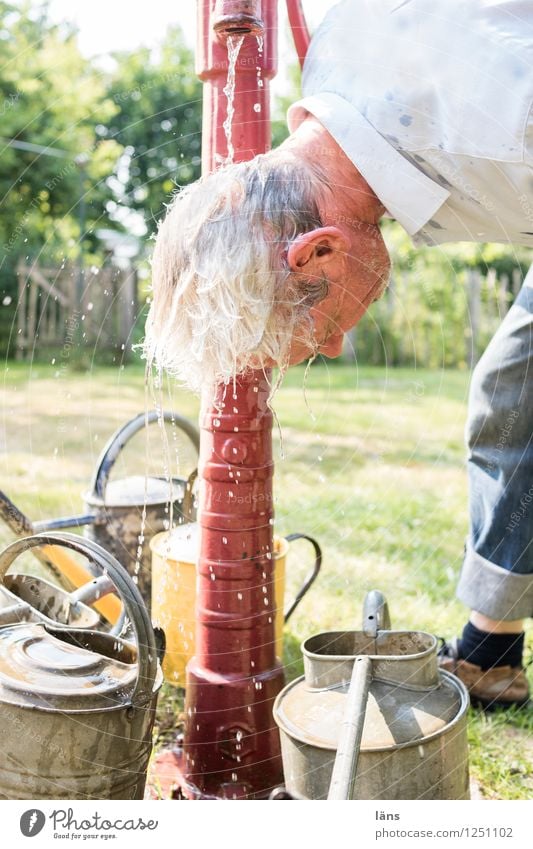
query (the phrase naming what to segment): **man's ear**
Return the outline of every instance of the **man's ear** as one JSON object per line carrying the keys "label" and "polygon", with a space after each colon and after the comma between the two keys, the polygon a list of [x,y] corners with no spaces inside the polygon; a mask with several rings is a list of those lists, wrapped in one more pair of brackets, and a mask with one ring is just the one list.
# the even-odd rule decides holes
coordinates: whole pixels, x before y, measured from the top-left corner
{"label": "man's ear", "polygon": [[315,229],[306,233],[298,235],[290,244],[287,255],[287,259],[290,269],[294,272],[303,272],[313,275],[319,275],[333,261],[338,259],[339,253],[347,253],[349,242],[340,229],[334,225]]}

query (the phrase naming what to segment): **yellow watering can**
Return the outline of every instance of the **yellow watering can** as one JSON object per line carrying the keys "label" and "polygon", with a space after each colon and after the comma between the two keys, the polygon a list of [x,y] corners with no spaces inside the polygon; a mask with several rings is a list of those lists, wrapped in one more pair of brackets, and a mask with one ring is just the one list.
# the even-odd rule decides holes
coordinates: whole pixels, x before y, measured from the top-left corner
{"label": "yellow watering can", "polygon": [[[199,549],[199,527],[196,522],[175,527],[172,531],[162,532],[153,537],[150,544],[152,555],[152,617],[155,624],[164,630],[166,638],[165,658],[162,665],[165,679],[175,686],[185,686],[185,665],[194,654],[195,642],[196,568]],[[276,615],[275,620],[275,632],[276,654],[281,658],[283,649],[283,627],[315,580],[320,570],[322,559],[321,549],[316,540],[306,534],[294,533],[284,538],[274,537],[275,589]],[[298,539],[306,539],[313,547],[315,556],[313,565],[292,602],[284,608],[286,563],[289,544]]]}

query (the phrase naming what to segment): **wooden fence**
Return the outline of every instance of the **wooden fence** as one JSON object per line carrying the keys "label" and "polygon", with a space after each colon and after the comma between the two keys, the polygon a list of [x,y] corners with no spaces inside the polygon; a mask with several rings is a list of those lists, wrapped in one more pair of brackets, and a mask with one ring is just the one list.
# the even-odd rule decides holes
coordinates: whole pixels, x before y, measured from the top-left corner
{"label": "wooden fence", "polygon": [[137,314],[137,276],[134,269],[124,270],[111,265],[83,270],[79,281],[80,269],[65,265],[58,268],[41,267],[35,263],[29,265],[21,263],[17,266],[18,290],[16,359],[31,359],[37,354],[61,349],[66,343],[73,344],[74,339],[93,352],[110,351],[123,351],[123,357],[127,357],[130,337]]}

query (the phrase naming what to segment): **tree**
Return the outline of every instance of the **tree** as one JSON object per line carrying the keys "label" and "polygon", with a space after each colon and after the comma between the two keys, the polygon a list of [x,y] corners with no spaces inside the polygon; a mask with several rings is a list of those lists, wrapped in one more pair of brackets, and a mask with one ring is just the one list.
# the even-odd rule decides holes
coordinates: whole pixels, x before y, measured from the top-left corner
{"label": "tree", "polygon": [[164,213],[164,206],[176,188],[197,178],[200,173],[201,129],[201,85],[194,72],[194,56],[185,44],[180,27],[172,27],[160,48],[154,51],[144,48],[133,53],[113,53],[117,65],[109,83],[108,94],[116,106],[116,111],[104,127],[99,128],[102,138],[115,139],[125,150],[118,166],[113,183],[117,196],[117,203],[142,214],[149,229],[153,229],[154,222]]}
{"label": "tree", "polygon": [[[80,225],[78,213],[81,192],[86,195],[86,247],[89,251],[97,249],[93,231],[96,226],[110,225],[104,199],[112,197],[112,190],[104,180],[112,171],[121,152],[119,144],[113,140],[101,140],[95,127],[110,120],[118,107],[107,97],[103,77],[78,50],[75,31],[69,26],[52,24],[49,19],[47,4],[32,6],[27,2],[19,6],[0,0],[0,41],[3,57],[0,73],[0,112],[2,116],[0,150],[0,301],[3,305],[0,314],[3,327],[13,306],[16,284],[14,271],[19,258],[38,258],[42,261],[53,262],[74,258],[79,251]],[[46,147],[50,155],[31,149],[22,150],[9,144],[12,139],[17,144]],[[84,171],[79,169],[80,153],[85,161]]]}

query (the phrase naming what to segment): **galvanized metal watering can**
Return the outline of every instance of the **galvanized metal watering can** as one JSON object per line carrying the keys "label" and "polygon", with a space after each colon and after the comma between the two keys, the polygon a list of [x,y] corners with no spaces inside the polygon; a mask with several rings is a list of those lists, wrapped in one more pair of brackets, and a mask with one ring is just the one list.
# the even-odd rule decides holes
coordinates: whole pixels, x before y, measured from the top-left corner
{"label": "galvanized metal watering can", "polygon": [[375,592],[367,598],[363,630],[320,633],[302,642],[305,675],[285,687],[274,703],[274,718],[280,730],[286,788],[292,796],[314,799],[469,799],[466,717],[468,694],[463,684],[454,676],[439,670],[437,663],[437,640],[433,635],[419,631],[394,631],[386,621],[383,597]]}
{"label": "galvanized metal watering can", "polygon": [[[151,543],[152,555],[152,620],[166,633],[166,649],[163,667],[165,679],[176,686],[185,686],[185,666],[194,654],[195,638],[196,570],[200,541],[198,524],[190,523],[153,537]],[[295,610],[318,576],[322,561],[322,552],[316,540],[306,534],[294,533],[284,538],[274,537],[275,586],[274,595],[276,604],[275,629],[276,653],[281,659],[283,647],[283,627]],[[285,604],[286,560],[290,543],[299,539],[306,540],[312,545],[314,556],[311,567],[292,601]]]}
{"label": "galvanized metal watering can", "polygon": [[99,458],[89,491],[83,496],[86,511],[83,515],[33,523],[33,530],[38,533],[85,525],[84,535],[112,553],[131,575],[135,575],[140,592],[149,607],[151,596],[151,569],[150,540],[156,534],[169,527],[170,516],[169,505],[172,504],[172,517],[174,522],[195,520],[195,510],[192,489],[196,470],[187,478],[173,477],[171,481],[156,477],[133,476],[109,482],[111,471],[120,453],[128,441],[147,424],[163,420],[185,433],[198,452],[199,434],[197,427],[187,419],[173,412],[166,411],[162,415],[153,411],[135,417],[113,434]]}
{"label": "galvanized metal watering can", "polygon": [[74,627],[73,622],[86,626],[87,608],[79,608],[77,618],[57,625],[41,609],[20,617],[20,611],[0,617],[0,711],[3,731],[3,755],[0,765],[0,798],[9,799],[139,799],[143,798],[147,767],[152,745],[151,737],[158,691],[162,681],[152,626],[142,597],[130,577],[116,559],[91,540],[84,540],[73,534],[37,535],[15,541],[0,554],[0,582],[4,581],[8,570],[20,554],[45,544],[64,547],[85,556],[104,577],[98,588],[103,594],[112,590],[119,595],[135,636],[135,644],[114,635],[87,627]]}

